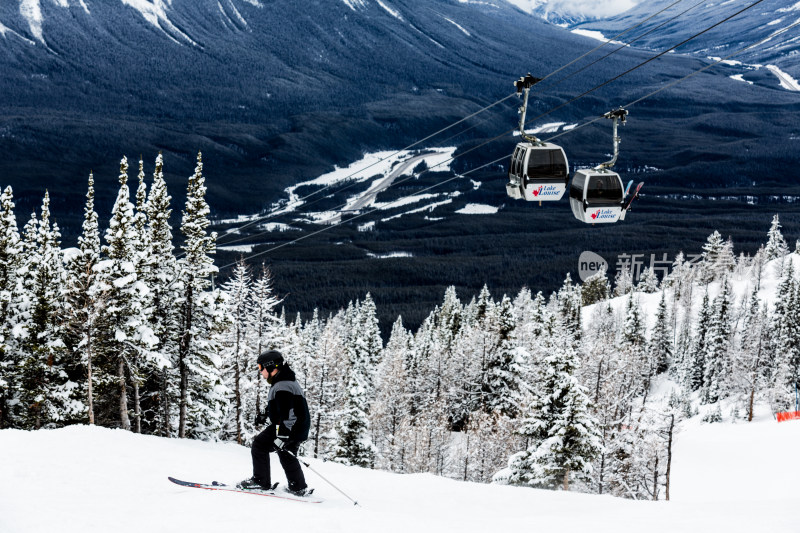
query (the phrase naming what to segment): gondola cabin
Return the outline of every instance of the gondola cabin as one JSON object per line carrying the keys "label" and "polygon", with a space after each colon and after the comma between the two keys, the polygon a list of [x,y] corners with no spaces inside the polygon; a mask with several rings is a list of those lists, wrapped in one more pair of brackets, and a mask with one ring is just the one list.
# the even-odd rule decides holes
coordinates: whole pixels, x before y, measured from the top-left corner
{"label": "gondola cabin", "polygon": [[559,201],[566,191],[569,179],[568,164],[564,151],[559,145],[543,142],[522,142],[518,143],[512,155],[509,167],[507,189],[508,196],[517,199],[524,199],[528,201]]}
{"label": "gondola cabin", "polygon": [[621,178],[617,173],[606,169],[583,169],[576,172],[572,180],[569,197],[572,210],[575,217],[579,220],[589,224],[602,223],[612,223],[624,219],[627,211],[624,204],[625,192]]}

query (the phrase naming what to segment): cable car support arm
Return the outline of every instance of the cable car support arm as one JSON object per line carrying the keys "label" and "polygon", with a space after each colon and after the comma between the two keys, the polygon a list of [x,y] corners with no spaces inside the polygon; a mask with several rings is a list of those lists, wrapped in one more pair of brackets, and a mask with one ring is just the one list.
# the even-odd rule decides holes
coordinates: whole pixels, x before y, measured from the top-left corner
{"label": "cable car support arm", "polygon": [[618,123],[621,122],[624,126],[628,112],[628,111],[622,108],[604,114],[604,118],[610,118],[613,122],[613,156],[611,160],[600,164],[594,167],[594,170],[604,170],[609,169],[615,165],[619,152],[619,146],[621,139],[618,135]]}
{"label": "cable car support arm", "polygon": [[521,137],[530,142],[537,145],[541,145],[542,143],[537,137],[527,134],[524,128],[526,120],[526,115],[530,88],[543,79],[534,77],[530,73],[514,82],[518,96],[523,95],[523,103],[519,110],[520,117],[519,128]]}

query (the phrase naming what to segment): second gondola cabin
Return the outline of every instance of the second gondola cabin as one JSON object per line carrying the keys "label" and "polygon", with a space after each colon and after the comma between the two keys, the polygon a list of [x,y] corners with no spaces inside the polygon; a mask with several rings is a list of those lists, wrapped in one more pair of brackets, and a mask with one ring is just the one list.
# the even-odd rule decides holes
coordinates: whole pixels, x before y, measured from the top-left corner
{"label": "second gondola cabin", "polygon": [[593,168],[595,169],[582,169],[575,172],[570,189],[570,204],[575,218],[583,222],[591,224],[600,223],[612,223],[625,219],[626,210],[624,205],[625,191],[619,174],[610,170]]}
{"label": "second gondola cabin", "polygon": [[508,175],[507,192],[510,197],[530,201],[557,201],[561,199],[566,191],[569,182],[568,163],[564,150],[560,146],[544,142],[523,142],[517,144],[511,158]]}

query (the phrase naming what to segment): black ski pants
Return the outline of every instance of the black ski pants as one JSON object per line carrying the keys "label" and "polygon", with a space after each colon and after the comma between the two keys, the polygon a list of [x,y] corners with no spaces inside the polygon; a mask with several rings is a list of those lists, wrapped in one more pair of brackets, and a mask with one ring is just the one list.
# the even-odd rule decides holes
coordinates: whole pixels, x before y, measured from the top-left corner
{"label": "black ski pants", "polygon": [[264,486],[271,486],[270,459],[269,452],[276,451],[282,467],[285,473],[290,490],[299,490],[307,487],[299,461],[296,456],[300,443],[289,442],[285,445],[283,450],[278,451],[274,444],[276,437],[276,426],[271,425],[254,438],[251,451],[253,466],[253,477]]}

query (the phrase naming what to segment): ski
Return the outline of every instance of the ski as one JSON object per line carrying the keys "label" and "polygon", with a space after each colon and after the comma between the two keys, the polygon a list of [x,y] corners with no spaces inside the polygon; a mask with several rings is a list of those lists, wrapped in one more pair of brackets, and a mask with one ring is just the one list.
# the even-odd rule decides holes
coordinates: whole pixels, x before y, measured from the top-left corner
{"label": "ski", "polygon": [[196,488],[219,491],[243,493],[269,497],[300,502],[307,503],[322,503],[323,500],[311,497],[310,493],[305,496],[295,496],[288,492],[279,494],[272,490],[240,489],[220,483],[215,481],[210,484],[191,482],[176,479],[172,477],[168,477],[169,481],[178,485],[186,487]]}
{"label": "ski", "polygon": [[622,209],[624,211],[630,208],[632,201],[637,198],[640,190],[645,182],[639,182],[635,189],[633,193],[624,203]]}

